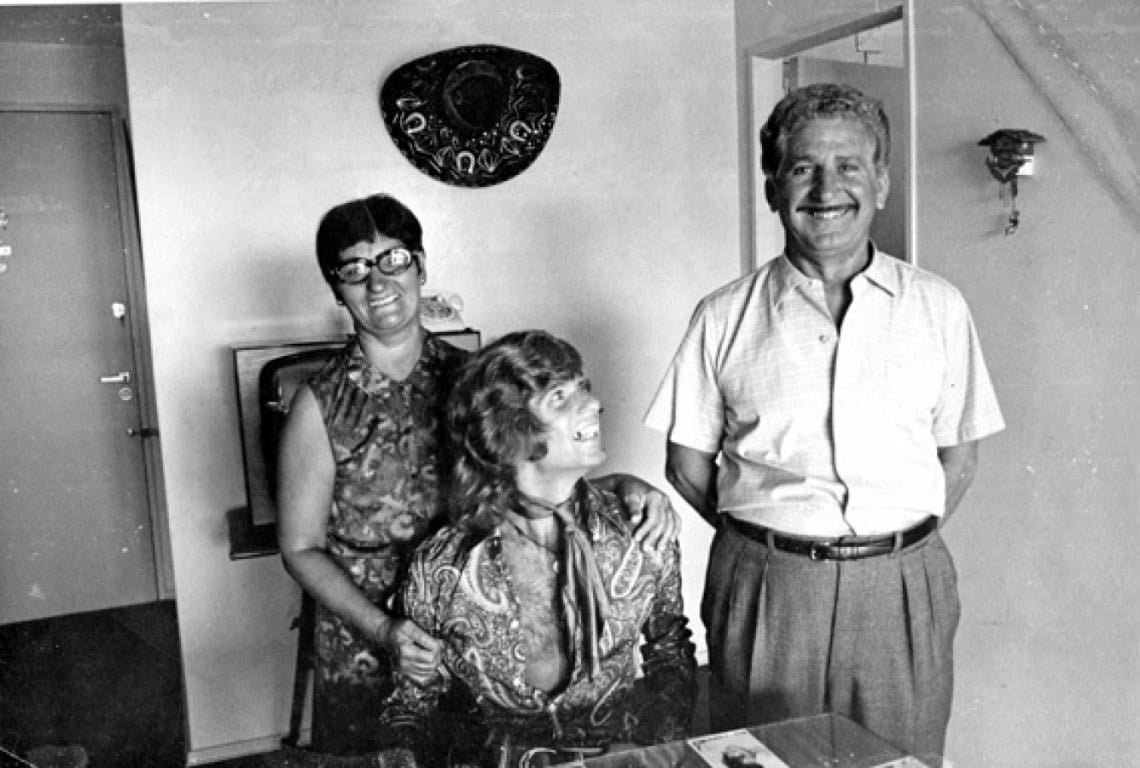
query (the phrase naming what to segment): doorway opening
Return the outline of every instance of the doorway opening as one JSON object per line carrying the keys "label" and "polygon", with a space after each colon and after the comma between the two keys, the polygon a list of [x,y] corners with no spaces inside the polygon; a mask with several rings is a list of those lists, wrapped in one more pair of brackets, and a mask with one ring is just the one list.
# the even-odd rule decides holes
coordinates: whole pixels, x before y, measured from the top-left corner
{"label": "doorway opening", "polygon": [[758,137],[760,127],[777,102],[792,88],[815,82],[840,82],[849,84],[882,101],[891,125],[891,189],[886,209],[877,214],[871,235],[879,249],[915,264],[916,219],[914,77],[912,14],[908,2],[836,25],[807,33],[758,42],[747,47],[748,65],[745,69],[748,104],[741,114],[741,130],[747,137],[741,163],[746,194],[742,195],[742,220],[748,222],[742,254],[742,271],[747,272],[782,253],[783,233],[778,217],[767,208]]}

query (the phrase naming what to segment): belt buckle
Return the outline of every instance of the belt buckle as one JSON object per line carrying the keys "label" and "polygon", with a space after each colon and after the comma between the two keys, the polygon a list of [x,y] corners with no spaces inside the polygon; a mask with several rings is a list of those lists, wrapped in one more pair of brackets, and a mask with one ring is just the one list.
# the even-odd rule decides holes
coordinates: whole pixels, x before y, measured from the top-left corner
{"label": "belt buckle", "polygon": [[831,542],[812,542],[809,546],[809,559],[813,561],[818,561],[826,559],[827,550],[831,547]]}

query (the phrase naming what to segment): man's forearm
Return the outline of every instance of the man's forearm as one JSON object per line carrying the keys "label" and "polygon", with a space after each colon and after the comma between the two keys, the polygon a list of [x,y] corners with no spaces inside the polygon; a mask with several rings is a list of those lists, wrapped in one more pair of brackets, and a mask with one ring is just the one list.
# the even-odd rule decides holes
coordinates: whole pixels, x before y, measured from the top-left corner
{"label": "man's forearm", "polygon": [[667,478],[672,485],[691,507],[699,513],[704,520],[715,527],[717,523],[717,508],[715,494],[715,480],[712,484],[699,487],[682,476],[667,472]]}
{"label": "man's forearm", "polygon": [[706,522],[715,527],[718,521],[717,486],[717,476],[718,470],[715,454],[708,454],[670,442],[667,446],[666,478],[688,504],[696,510]]}
{"label": "man's forearm", "polygon": [[973,481],[977,466],[977,441],[939,448],[938,457],[943,467],[945,479],[945,509],[943,517],[943,524],[949,519],[961,501]]}

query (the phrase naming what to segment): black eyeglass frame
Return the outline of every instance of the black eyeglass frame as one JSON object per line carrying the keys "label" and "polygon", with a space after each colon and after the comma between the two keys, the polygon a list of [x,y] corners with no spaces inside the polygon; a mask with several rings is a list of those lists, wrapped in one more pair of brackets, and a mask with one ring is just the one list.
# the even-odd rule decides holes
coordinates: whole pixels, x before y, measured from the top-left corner
{"label": "black eyeglass frame", "polygon": [[[369,279],[373,269],[378,269],[383,276],[394,277],[404,273],[414,264],[419,267],[422,252],[401,246],[397,246],[383,251],[372,258],[356,258],[345,261],[328,270],[328,275],[343,284],[353,285],[362,283]],[[357,265],[366,265],[368,268],[358,280],[349,280],[342,276],[341,270]],[[394,269],[386,269],[382,263],[392,255],[398,253],[405,253],[408,257],[407,262]]]}

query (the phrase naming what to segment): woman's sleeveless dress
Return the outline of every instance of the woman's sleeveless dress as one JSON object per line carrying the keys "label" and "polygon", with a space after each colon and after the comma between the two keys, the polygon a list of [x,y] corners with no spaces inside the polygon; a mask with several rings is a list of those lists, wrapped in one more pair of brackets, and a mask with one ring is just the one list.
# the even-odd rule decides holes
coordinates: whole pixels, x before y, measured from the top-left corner
{"label": "woman's sleeveless dress", "polygon": [[[468,354],[428,334],[420,358],[411,374],[403,382],[391,379],[370,366],[355,340],[308,382],[316,396],[324,421],[336,465],[335,482],[327,530],[327,551],[373,603],[386,607],[415,545],[440,523],[443,495],[439,474],[448,465],[443,456],[443,408],[459,367]],[[316,665],[311,748],[322,753],[345,755],[367,753],[376,734],[380,705],[392,688],[390,660],[382,650],[317,603],[314,645]]]}

